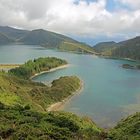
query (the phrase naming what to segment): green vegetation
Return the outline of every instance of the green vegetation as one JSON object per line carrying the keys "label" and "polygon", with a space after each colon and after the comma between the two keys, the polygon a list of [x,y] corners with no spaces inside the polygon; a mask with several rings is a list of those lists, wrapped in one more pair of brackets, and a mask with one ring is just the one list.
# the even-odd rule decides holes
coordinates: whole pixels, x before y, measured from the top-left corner
{"label": "green vegetation", "polygon": [[86,44],[78,43],[63,42],[59,45],[59,49],[62,51],[76,52],[83,53],[88,53],[95,54],[95,53],[94,49],[87,45]]}
{"label": "green vegetation", "polygon": [[[0,26],[0,33],[1,33],[8,37],[8,38],[12,38],[12,42],[14,42],[29,45],[40,45],[46,48],[51,49],[55,49],[64,51],[68,51],[73,52],[73,51],[79,53],[95,53],[95,52],[92,47],[83,43],[77,41],[69,37],[63,35],[48,31],[41,29],[34,30],[30,31],[17,29],[9,27],[6,27]],[[5,40],[5,42],[2,44],[7,44],[8,40],[6,41],[6,39],[1,39],[1,35],[0,37],[0,42],[1,40]]]}
{"label": "green vegetation", "polygon": [[128,69],[140,69],[140,65],[133,65],[127,64],[123,64],[122,67]]}
{"label": "green vegetation", "polygon": [[13,40],[5,35],[6,34],[0,33],[0,45],[12,43],[13,41]]}
{"label": "green vegetation", "polygon": [[102,131],[89,119],[87,118],[81,118],[71,113],[60,112],[56,112],[42,113],[34,112],[30,110],[26,107],[17,106],[13,108],[5,106],[1,103],[0,104],[0,137],[4,139],[17,140],[21,139],[22,140],[74,140],[100,140]]}
{"label": "green vegetation", "polygon": [[3,104],[12,106],[19,105],[24,106],[28,105],[32,108],[31,109],[38,111],[46,111],[49,105],[57,102],[61,101],[69,96],[70,96],[77,90],[78,90],[81,85],[80,84],[80,79],[75,76],[71,76],[61,77],[58,79],[53,81],[51,87],[48,86],[41,83],[38,83],[27,80],[17,78],[17,77],[6,75],[8,74],[2,73],[0,75],[0,102],[5,103]]}
{"label": "green vegetation", "polygon": [[[53,81],[50,86],[45,85],[41,83],[33,82],[32,81],[23,79],[23,76],[20,80],[17,76],[14,76],[10,71],[10,74],[4,72],[0,72],[0,138],[3,139],[17,140],[20,139],[24,140],[25,139],[36,140],[40,139],[41,140],[79,140],[77,139],[86,140],[99,140],[104,137],[104,132],[96,126],[94,122],[87,118],[80,118],[75,115],[71,113],[57,112],[46,112],[49,105],[63,100],[72,95],[80,88],[81,84],[80,79],[75,76],[69,76],[61,77]],[[42,67],[42,64],[46,64],[46,59],[40,58],[33,61],[29,61],[23,66],[34,68],[41,62],[38,68],[42,68],[44,70]],[[47,58],[49,66],[49,68],[52,67],[57,66],[58,62],[66,62],[59,59],[53,58]],[[25,77],[27,77],[30,75],[26,74]]]}
{"label": "green vegetation", "polygon": [[136,60],[140,60],[140,37],[137,37],[135,38],[121,42],[117,43],[113,42],[108,42],[100,43],[94,46],[96,51],[102,55],[112,57],[119,58],[123,58]]}
{"label": "green vegetation", "polygon": [[[80,79],[75,76],[69,76],[61,77],[53,81],[50,87],[42,83],[32,82],[34,81],[29,80],[29,77],[37,72],[41,72],[42,70],[46,70],[68,63],[64,60],[53,58],[48,57],[46,58],[42,58],[36,59],[32,61],[30,60],[20,67],[13,69],[8,73],[4,72],[5,71],[0,72],[0,139],[11,140],[66,140],[140,140],[140,113],[137,113],[119,122],[118,125],[107,132],[105,132],[101,129],[90,119],[86,117],[81,118],[71,113],[61,112],[47,112],[48,106],[54,103],[59,102],[74,94],[78,90],[80,89],[81,84]],[[30,70],[31,73],[25,72],[26,70]],[[24,68],[25,71],[21,71],[21,67]]]}
{"label": "green vegetation", "polygon": [[0,26],[0,33],[5,34],[5,35],[13,40],[14,41],[12,42],[17,41],[21,38],[27,34],[28,34],[29,31],[25,30],[18,29],[6,26]]}
{"label": "green vegetation", "polygon": [[137,114],[132,115],[125,119],[120,121],[116,127],[115,127],[111,130],[109,132],[108,136],[108,140],[140,140],[140,113],[135,113]]}
{"label": "green vegetation", "polygon": [[95,51],[101,54],[102,55],[111,55],[111,51],[116,48],[118,47],[116,42],[112,42],[114,41],[110,42],[105,42],[99,43],[94,46]]}
{"label": "green vegetation", "polygon": [[53,68],[67,64],[68,63],[64,60],[53,57],[45,57],[47,58],[42,58],[34,59],[33,61],[31,60],[27,61],[24,65],[22,65],[19,67],[9,70],[9,74],[17,76],[21,78],[28,79],[32,76],[43,71],[48,71]]}

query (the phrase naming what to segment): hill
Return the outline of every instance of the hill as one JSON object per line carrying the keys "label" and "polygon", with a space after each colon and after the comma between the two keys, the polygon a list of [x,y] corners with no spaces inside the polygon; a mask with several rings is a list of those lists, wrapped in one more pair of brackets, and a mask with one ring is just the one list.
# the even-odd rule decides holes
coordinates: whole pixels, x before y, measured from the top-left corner
{"label": "hill", "polygon": [[50,112],[42,113],[36,112],[29,110],[29,108],[16,107],[14,108],[5,106],[2,104],[0,104],[0,137],[1,139],[20,140],[18,139],[25,140],[25,139],[32,140],[96,140],[100,140],[101,136],[100,136],[102,131],[89,119],[87,118],[81,118],[71,113],[59,112]]}
{"label": "hill", "polygon": [[116,127],[115,127],[111,130],[110,130],[108,135],[109,139],[107,140],[140,140],[140,113],[136,113],[136,114],[130,116],[125,119],[121,120],[117,125]]}
{"label": "hill", "polygon": [[94,48],[96,52],[104,54],[104,53],[109,55],[111,53],[111,49],[112,51],[114,49],[118,46],[116,42],[112,41],[110,42],[102,42],[95,45]]}
{"label": "hill", "polygon": [[112,56],[124,58],[128,58],[136,60],[140,60],[140,37],[138,37],[128,40],[118,43],[119,47],[116,49],[112,51]]}
{"label": "hill", "polygon": [[14,39],[12,40],[17,40],[26,35],[29,31],[25,30],[18,29],[6,26],[0,26],[0,33],[2,33],[9,37],[10,38]]}
{"label": "hill", "polygon": [[21,78],[26,79],[30,79],[30,77],[34,76],[34,75],[43,71],[48,71],[52,69],[53,68],[54,68],[68,64],[67,63],[66,61],[55,57],[51,57],[41,58],[40,56],[40,58],[32,60],[27,61],[26,63],[16,68],[12,69],[9,70],[9,74],[14,75]]}
{"label": "hill", "polygon": [[41,29],[38,29],[30,31],[17,29],[6,26],[5,27],[1,26],[0,27],[0,33],[2,33],[6,35],[7,37],[11,38],[17,43],[21,43],[27,45],[40,45],[49,49],[56,49],[62,51],[66,51],[88,53],[95,53],[95,52],[90,46],[83,43],[77,41],[69,37],[65,36],[61,34],[56,33]]}
{"label": "hill", "polygon": [[140,60],[140,37],[136,37],[136,38],[131,39],[117,43],[114,42],[110,43],[111,42],[100,43],[94,46],[96,51],[100,53],[102,55],[111,57],[122,58],[132,59],[136,60]]}
{"label": "hill", "polygon": [[12,39],[1,33],[0,34],[0,45],[12,43],[14,41]]}

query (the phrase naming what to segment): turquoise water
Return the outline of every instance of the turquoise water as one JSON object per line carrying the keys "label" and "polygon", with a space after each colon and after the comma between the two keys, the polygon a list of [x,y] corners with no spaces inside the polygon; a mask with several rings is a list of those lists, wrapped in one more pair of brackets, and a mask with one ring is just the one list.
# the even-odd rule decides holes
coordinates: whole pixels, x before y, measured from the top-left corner
{"label": "turquoise water", "polygon": [[70,67],[49,73],[43,74],[33,79],[34,81],[48,82],[60,77],[60,76],[71,75],[76,75],[80,77],[84,82],[84,88],[81,94],[71,97],[73,98],[64,105],[64,110],[76,113],[76,114],[84,116],[88,116],[94,120],[98,125],[105,127],[110,127],[114,125],[119,120],[123,117],[140,110],[140,71],[138,70],[124,69],[120,66],[125,63],[136,63],[134,62],[119,60],[105,59],[90,55],[84,55],[53,51],[54,50],[46,50],[38,46],[16,45],[9,46],[0,46],[0,63],[24,63],[26,60],[36,58],[43,56],[53,56],[65,59],[71,64]]}

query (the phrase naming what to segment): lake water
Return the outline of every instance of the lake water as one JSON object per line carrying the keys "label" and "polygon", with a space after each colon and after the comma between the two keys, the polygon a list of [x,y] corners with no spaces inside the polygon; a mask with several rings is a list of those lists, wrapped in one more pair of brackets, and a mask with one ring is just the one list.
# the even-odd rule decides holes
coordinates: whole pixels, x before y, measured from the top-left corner
{"label": "lake water", "polygon": [[140,71],[138,70],[124,69],[120,66],[125,63],[129,63],[130,64],[135,62],[120,60],[103,59],[92,55],[86,55],[61,52],[51,50],[47,50],[43,48],[38,46],[18,45],[7,45],[3,46],[0,46],[0,63],[23,63],[30,59],[47,56],[53,56],[65,59],[71,64],[70,67],[49,73],[43,74],[33,79],[36,81],[48,82],[60,77],[61,76],[72,75],[76,75],[80,77],[84,82],[84,88],[81,94],[72,97],[72,99],[66,103],[63,110],[75,113],[82,116],[88,116],[94,120],[97,124],[103,127],[111,127],[122,118],[130,114],[135,112],[140,111]]}

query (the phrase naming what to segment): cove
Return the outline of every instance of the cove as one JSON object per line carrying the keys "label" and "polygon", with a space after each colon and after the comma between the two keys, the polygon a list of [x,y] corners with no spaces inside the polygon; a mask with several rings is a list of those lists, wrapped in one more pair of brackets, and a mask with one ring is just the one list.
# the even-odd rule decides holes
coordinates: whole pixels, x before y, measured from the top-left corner
{"label": "cove", "polygon": [[100,58],[96,56],[90,55],[76,54],[63,52],[59,52],[54,50],[47,50],[39,46],[27,45],[5,45],[0,47],[0,63],[2,64],[9,63],[13,64],[17,63],[21,64],[30,59],[41,57],[52,56],[60,58],[67,60],[70,65],[70,67],[52,72],[43,74],[33,78],[34,81],[45,82],[43,83],[49,82],[61,76],[72,75],[76,75],[80,77],[84,82],[84,87],[82,92],[78,95],[72,97],[72,99],[65,104],[63,110],[75,113],[82,116],[88,116],[91,118],[99,125],[106,128],[114,126],[120,119],[130,114],[135,112],[140,111],[140,70],[124,69],[120,66],[125,63],[130,64],[137,62],[132,62],[124,60],[117,60]]}

